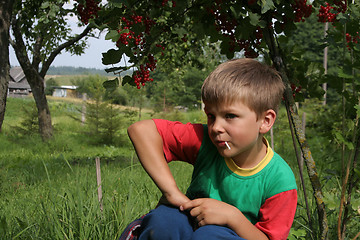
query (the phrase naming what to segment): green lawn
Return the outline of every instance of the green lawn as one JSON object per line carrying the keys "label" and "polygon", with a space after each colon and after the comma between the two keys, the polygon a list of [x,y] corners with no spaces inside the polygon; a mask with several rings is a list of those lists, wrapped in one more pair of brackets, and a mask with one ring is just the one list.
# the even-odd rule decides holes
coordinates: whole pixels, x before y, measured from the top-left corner
{"label": "green lawn", "polygon": [[[81,102],[50,99],[49,103],[55,130],[54,138],[47,143],[43,143],[36,132],[23,134],[17,129],[28,117],[21,107],[31,108],[32,99],[8,99],[6,115],[0,139],[0,233],[1,239],[117,239],[127,224],[155,207],[161,194],[142,168],[126,134],[126,129],[134,120],[125,122],[120,132],[121,141],[114,146],[93,143],[83,129],[87,128],[73,118],[80,118],[79,110]],[[290,239],[317,239],[316,234],[309,238],[311,230],[308,226],[307,215],[302,187],[300,183],[299,172],[285,112],[281,110],[274,131],[274,148],[291,166],[296,176],[299,189],[298,209],[291,233]],[[330,171],[331,167],[336,166],[338,153],[333,149],[320,137],[310,137],[309,142],[314,150],[313,155],[318,164],[318,169],[325,193],[331,236],[335,236],[340,183],[336,173]],[[198,111],[187,113],[178,112],[153,114],[148,110],[143,118],[159,117],[174,120],[205,122],[204,114]],[[174,162],[170,166],[181,190],[185,192],[191,177],[192,167],[186,163]],[[312,195],[312,189],[304,166],[304,174],[314,232],[318,228],[316,208]],[[349,228],[352,233],[360,232],[359,219],[360,214],[356,215],[356,209],[360,204],[359,193],[355,193],[354,198],[352,221]],[[101,158],[102,196],[102,212],[98,198],[95,162],[96,157]],[[316,136],[316,132],[310,129],[309,136]],[[271,141],[270,136],[266,137]]]}

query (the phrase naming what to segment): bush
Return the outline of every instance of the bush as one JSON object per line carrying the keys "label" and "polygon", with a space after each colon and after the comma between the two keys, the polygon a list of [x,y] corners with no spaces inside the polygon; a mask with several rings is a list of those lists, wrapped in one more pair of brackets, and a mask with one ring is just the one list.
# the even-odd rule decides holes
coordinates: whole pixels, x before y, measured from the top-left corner
{"label": "bush", "polygon": [[53,78],[50,78],[50,79],[46,81],[45,94],[51,96],[52,96],[55,88],[53,87],[59,86],[58,82]]}

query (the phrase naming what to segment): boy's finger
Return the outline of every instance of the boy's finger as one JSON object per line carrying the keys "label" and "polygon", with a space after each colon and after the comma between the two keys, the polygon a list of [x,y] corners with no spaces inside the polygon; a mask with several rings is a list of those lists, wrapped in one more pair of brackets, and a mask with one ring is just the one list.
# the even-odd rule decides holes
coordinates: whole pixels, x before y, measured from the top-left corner
{"label": "boy's finger", "polygon": [[191,209],[200,205],[201,203],[201,199],[194,199],[196,200],[192,200],[185,203],[180,206],[180,210],[182,211]]}

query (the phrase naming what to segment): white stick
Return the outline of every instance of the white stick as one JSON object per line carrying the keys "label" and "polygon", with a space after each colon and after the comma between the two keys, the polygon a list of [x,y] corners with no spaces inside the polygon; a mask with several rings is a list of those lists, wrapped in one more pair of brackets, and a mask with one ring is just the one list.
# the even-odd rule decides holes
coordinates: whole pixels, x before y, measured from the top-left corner
{"label": "white stick", "polygon": [[102,198],[101,181],[101,177],[100,162],[100,158],[98,157],[96,157],[96,174],[97,178],[98,192],[98,200],[100,204],[100,209],[102,213],[103,210]]}
{"label": "white stick", "polygon": [[225,141],[225,144],[230,151],[231,149],[228,143]]}

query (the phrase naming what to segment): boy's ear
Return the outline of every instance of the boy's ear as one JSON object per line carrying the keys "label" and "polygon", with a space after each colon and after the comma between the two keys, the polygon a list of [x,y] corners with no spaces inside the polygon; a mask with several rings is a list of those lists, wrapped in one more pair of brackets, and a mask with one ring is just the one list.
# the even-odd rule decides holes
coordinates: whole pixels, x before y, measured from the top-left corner
{"label": "boy's ear", "polygon": [[259,133],[265,134],[266,133],[270,130],[274,123],[276,118],[276,112],[274,110],[270,109],[266,111],[265,111],[262,116],[262,123],[259,130]]}

